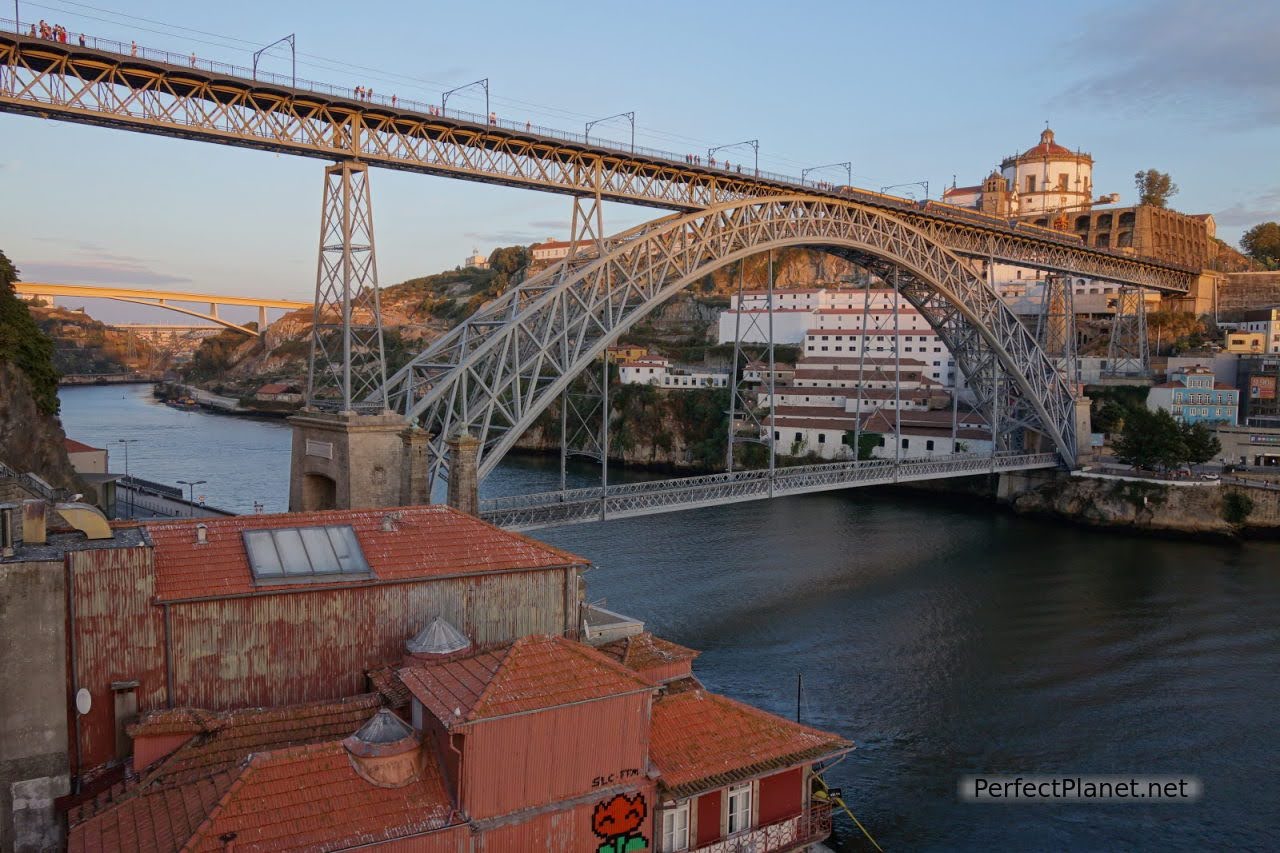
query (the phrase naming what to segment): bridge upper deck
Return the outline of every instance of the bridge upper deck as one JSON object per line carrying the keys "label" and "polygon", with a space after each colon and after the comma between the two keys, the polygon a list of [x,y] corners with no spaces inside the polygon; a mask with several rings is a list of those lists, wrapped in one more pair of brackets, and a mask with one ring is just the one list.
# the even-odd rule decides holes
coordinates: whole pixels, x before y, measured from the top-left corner
{"label": "bridge upper deck", "polygon": [[1079,238],[1029,224],[850,187],[816,187],[813,183],[736,164],[732,169],[693,162],[686,155],[660,151],[386,96],[358,98],[353,91],[161,51],[96,40],[88,48],[0,31],[0,110],[144,132],[335,160],[356,159],[378,166],[580,196],[596,194],[610,200],[673,210],[700,210],[724,202],[800,192],[819,198],[836,198],[893,212],[959,254],[1183,294],[1189,289],[1198,271],[1163,261],[1083,245]]}

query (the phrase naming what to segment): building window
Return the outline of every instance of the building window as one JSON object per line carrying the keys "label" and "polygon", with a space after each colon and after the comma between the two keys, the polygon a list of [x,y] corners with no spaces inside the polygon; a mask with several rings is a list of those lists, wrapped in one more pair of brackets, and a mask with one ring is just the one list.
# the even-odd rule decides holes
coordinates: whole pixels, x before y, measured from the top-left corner
{"label": "building window", "polygon": [[803,434],[800,432],[796,432],[794,441],[798,443],[803,442]]}
{"label": "building window", "polygon": [[910,444],[909,438],[904,438],[901,442],[901,448],[905,449],[909,448]]}
{"label": "building window", "polygon": [[824,444],[826,440],[825,433],[818,433],[818,444]]}
{"label": "building window", "polygon": [[934,450],[934,440],[926,440],[926,451],[930,451]]}
{"label": "building window", "polygon": [[1032,192],[1032,193],[1036,191],[1036,175],[1028,175],[1026,179],[1027,192]]}
{"label": "building window", "polygon": [[729,789],[728,802],[728,833],[732,835],[750,830],[751,826],[752,785],[748,784]]}
{"label": "building window", "polygon": [[676,853],[688,850],[689,840],[688,822],[689,818],[689,802],[685,801],[672,808],[664,810],[662,820],[662,852],[667,853]]}

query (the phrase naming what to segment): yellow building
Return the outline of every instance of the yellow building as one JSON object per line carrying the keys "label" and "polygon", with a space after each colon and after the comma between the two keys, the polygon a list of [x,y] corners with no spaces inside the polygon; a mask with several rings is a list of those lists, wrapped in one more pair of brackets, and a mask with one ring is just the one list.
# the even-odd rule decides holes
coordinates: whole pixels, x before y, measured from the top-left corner
{"label": "yellow building", "polygon": [[1260,332],[1231,331],[1226,334],[1226,352],[1231,353],[1263,353],[1266,348],[1266,335]]}
{"label": "yellow building", "polygon": [[646,347],[638,345],[633,345],[621,344],[608,347],[607,352],[609,360],[615,363],[632,361],[643,358],[648,355],[648,351]]}

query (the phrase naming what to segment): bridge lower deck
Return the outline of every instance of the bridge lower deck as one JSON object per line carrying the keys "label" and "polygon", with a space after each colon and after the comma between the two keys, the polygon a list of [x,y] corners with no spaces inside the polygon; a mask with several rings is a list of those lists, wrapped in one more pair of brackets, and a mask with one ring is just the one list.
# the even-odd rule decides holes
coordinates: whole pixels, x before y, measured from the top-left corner
{"label": "bridge lower deck", "polygon": [[936,459],[884,460],[832,463],[746,471],[531,494],[482,500],[480,517],[500,527],[521,531],[586,522],[625,518],[732,503],[849,488],[1058,467],[1061,462],[1055,453],[1040,454],[964,455]]}

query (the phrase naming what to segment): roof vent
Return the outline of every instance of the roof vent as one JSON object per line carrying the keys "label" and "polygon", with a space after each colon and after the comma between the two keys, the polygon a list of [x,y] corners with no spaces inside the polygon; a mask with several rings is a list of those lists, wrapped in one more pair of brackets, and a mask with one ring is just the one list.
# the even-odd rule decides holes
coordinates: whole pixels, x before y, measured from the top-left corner
{"label": "roof vent", "polygon": [[406,649],[410,654],[433,655],[449,655],[471,649],[471,642],[462,632],[441,617],[437,616],[415,636],[406,642]]}
{"label": "roof vent", "polygon": [[383,515],[382,519],[381,528],[383,532],[394,532],[398,530],[398,523],[402,517],[401,512],[391,512]]}
{"label": "roof vent", "polygon": [[207,524],[202,523],[198,523],[195,528],[196,540],[196,544],[208,544]]}
{"label": "roof vent", "polygon": [[110,539],[114,537],[108,521],[101,511],[89,504],[77,502],[56,503],[54,509],[68,524],[84,533],[87,539],[93,540]]}
{"label": "roof vent", "polygon": [[417,780],[419,776],[420,741],[413,728],[386,708],[380,710],[358,730],[343,741],[353,768],[365,780],[376,786],[390,788],[401,787]]}

